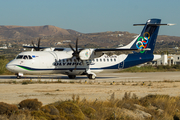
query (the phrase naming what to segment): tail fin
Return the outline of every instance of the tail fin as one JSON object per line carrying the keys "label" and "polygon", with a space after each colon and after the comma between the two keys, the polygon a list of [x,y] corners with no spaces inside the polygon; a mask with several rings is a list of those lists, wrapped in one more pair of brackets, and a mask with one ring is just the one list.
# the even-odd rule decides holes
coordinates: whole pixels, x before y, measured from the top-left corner
{"label": "tail fin", "polygon": [[126,46],[122,47],[124,48],[137,49],[141,49],[150,48],[150,50],[146,50],[148,51],[144,50],[140,51],[140,53],[149,54],[153,54],[154,49],[156,40],[158,33],[160,25],[166,25],[164,24],[160,24],[161,22],[161,20],[159,19],[150,19],[145,23],[147,24],[134,24],[134,26],[136,26],[143,25],[144,27],[140,35],[135,38],[131,43]]}

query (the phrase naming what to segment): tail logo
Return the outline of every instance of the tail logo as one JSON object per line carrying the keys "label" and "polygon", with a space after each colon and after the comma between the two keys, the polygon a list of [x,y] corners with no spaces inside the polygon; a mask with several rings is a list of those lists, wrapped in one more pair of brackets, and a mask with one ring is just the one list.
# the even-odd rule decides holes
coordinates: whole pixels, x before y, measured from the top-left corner
{"label": "tail logo", "polygon": [[[143,38],[142,36],[138,38],[138,40],[136,44],[136,46],[138,49],[142,49],[147,47],[147,43],[148,43],[150,36],[151,35],[147,32],[146,31],[143,35]],[[145,51],[140,51],[140,53],[144,53],[146,51],[144,50]]]}

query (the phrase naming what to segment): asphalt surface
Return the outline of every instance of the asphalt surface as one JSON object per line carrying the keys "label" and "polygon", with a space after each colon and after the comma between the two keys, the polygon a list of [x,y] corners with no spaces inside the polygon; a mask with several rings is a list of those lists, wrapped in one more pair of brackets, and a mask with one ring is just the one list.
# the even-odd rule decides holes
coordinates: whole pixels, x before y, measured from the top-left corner
{"label": "asphalt surface", "polygon": [[[167,80],[176,81],[180,81],[180,72],[141,72],[139,73],[98,73],[96,77],[95,81],[102,82],[108,82],[119,81],[117,82],[126,81],[131,81],[129,82],[136,81],[163,81]],[[39,80],[44,81],[59,81],[57,80],[66,81],[73,81],[71,80],[78,81],[86,81],[90,80],[85,75],[81,76],[78,76],[74,79],[69,79],[68,76],[60,74],[52,74],[48,75],[24,75],[21,79],[17,79],[15,75],[1,75],[0,78],[0,82],[17,81],[30,80],[35,81]],[[92,81],[94,81],[93,79]]]}

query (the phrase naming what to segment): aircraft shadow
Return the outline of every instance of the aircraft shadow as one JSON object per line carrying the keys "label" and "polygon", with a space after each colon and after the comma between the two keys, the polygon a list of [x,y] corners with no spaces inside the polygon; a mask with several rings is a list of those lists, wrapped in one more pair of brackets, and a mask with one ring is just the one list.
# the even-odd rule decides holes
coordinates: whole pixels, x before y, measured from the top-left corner
{"label": "aircraft shadow", "polygon": [[[20,78],[22,79],[17,79],[16,76],[0,76],[0,80],[6,80],[10,79],[17,80],[26,80],[27,79],[28,80],[33,79],[31,80],[35,79],[39,80],[40,79],[45,79],[43,80],[49,79],[47,80],[52,79],[59,79],[74,80],[79,80],[83,79],[81,80],[88,79],[86,76],[78,76],[74,79],[70,79],[66,76],[24,76]],[[98,79],[108,79],[117,78],[115,77],[96,77],[96,81]]]}

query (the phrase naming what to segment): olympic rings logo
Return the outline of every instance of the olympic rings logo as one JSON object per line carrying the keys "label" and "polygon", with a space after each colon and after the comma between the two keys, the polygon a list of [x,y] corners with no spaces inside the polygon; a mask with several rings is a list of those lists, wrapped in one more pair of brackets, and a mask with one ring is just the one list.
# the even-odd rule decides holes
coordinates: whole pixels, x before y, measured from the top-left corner
{"label": "olympic rings logo", "polygon": [[[138,38],[138,40],[136,44],[136,46],[138,49],[142,49],[147,47],[147,44],[150,38],[150,34],[147,32],[146,32],[143,34],[143,38],[142,36]],[[145,51],[140,51],[140,53],[144,53],[146,51],[144,50]]]}
{"label": "olympic rings logo", "polygon": [[88,57],[88,51],[85,53],[86,57]]}

